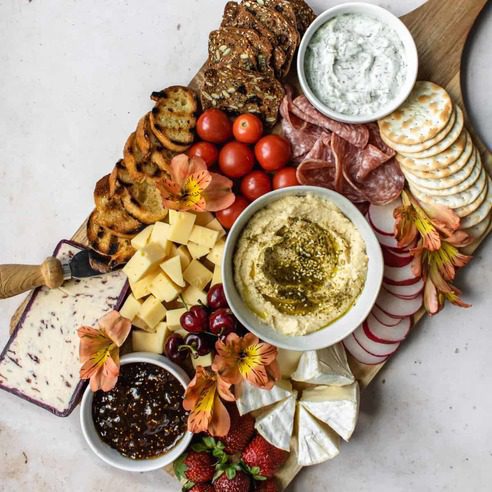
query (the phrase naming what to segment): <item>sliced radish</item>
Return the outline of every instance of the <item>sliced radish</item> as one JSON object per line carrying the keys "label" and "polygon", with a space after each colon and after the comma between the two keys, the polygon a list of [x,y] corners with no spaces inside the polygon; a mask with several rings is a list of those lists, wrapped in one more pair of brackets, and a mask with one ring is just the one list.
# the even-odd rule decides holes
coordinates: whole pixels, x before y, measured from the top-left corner
{"label": "sliced radish", "polygon": [[376,301],[376,305],[389,316],[393,318],[403,318],[414,315],[419,310],[422,305],[422,294],[419,294],[415,299],[401,299],[382,288]]}
{"label": "sliced radish", "polygon": [[380,233],[376,230],[374,228],[374,232],[381,246],[383,246],[400,251],[404,248],[399,247],[395,237],[394,235],[388,236],[390,235],[385,235]]}
{"label": "sliced radish", "polygon": [[376,365],[380,364],[384,362],[388,359],[388,356],[381,357],[377,357],[370,354],[362,348],[354,338],[353,333],[343,340],[343,344],[346,350],[359,362],[363,364],[370,365]]}
{"label": "sliced radish", "polygon": [[378,321],[371,313],[363,324],[364,331],[368,338],[376,342],[387,344],[404,341],[411,327],[411,318],[409,317],[401,319],[395,326],[387,326]]}
{"label": "sliced radish", "polygon": [[393,327],[400,323],[401,319],[393,318],[389,316],[377,306],[375,305],[372,310],[371,313],[379,322],[388,327]]}
{"label": "sliced radish", "polygon": [[407,253],[398,253],[388,248],[383,246],[382,249],[384,264],[395,268],[404,266],[410,264],[414,257]]}
{"label": "sliced radish", "polygon": [[370,205],[368,211],[368,217],[369,221],[375,230],[381,234],[390,236],[394,236],[394,228],[395,220],[393,214],[394,209],[401,206],[401,201],[399,198],[386,205],[382,206]]}
{"label": "sliced radish", "polygon": [[401,267],[397,267],[385,266],[383,275],[385,283],[393,285],[409,285],[415,283],[419,281],[420,277],[413,272],[411,264],[408,264]]}
{"label": "sliced radish", "polygon": [[383,357],[392,355],[400,346],[400,342],[388,343],[382,343],[376,342],[368,337],[364,331],[363,327],[362,325],[357,328],[353,334],[355,339],[359,344],[362,348],[370,354],[377,357]]}
{"label": "sliced radish", "polygon": [[396,285],[386,284],[383,280],[383,287],[389,292],[393,294],[398,297],[405,299],[412,299],[418,296],[422,291],[424,287],[424,283],[421,278],[416,282],[409,285]]}

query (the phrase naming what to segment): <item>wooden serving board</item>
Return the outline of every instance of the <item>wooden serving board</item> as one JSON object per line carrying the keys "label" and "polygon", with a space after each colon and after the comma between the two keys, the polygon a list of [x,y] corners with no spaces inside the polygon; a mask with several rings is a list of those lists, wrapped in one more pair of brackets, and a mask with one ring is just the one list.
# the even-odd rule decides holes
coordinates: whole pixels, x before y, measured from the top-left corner
{"label": "wooden serving board", "polygon": [[[483,161],[488,171],[492,176],[492,154],[473,129],[465,108],[461,82],[462,56],[468,36],[477,18],[488,0],[428,0],[425,4],[400,18],[412,33],[417,46],[419,57],[419,80],[432,80],[447,89],[455,102],[465,110],[466,126],[481,153]],[[386,363],[373,366],[363,365],[349,356],[351,368],[363,388],[371,382]],[[292,481],[301,468],[293,460],[289,460],[281,471],[279,477],[284,488]],[[71,238],[75,241],[87,245],[86,222],[84,222]],[[11,321],[11,329],[15,326],[30,296],[28,296],[15,313]],[[193,88],[198,89],[204,70],[203,66],[188,85]],[[476,250],[492,230],[492,225],[487,232],[468,249],[470,253]],[[289,82],[298,87],[297,76],[293,72],[289,77]],[[423,310],[415,316],[415,323],[419,321],[425,314]]]}

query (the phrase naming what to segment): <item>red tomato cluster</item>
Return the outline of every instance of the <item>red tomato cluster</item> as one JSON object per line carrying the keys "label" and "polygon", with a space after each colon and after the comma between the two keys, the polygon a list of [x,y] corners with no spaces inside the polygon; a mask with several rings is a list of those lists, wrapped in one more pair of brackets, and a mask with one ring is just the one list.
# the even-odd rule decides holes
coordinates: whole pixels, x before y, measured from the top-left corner
{"label": "red tomato cluster", "polygon": [[224,227],[230,228],[236,219],[249,203],[272,190],[299,184],[296,177],[296,170],[292,167],[286,167],[291,157],[290,143],[284,138],[278,135],[270,134],[263,136],[263,125],[260,118],[252,114],[243,114],[239,116],[232,122],[224,112],[218,109],[207,109],[199,118],[197,122],[197,132],[202,141],[195,143],[188,151],[189,156],[198,156],[204,159],[208,167],[218,164],[219,169],[222,174],[235,180],[238,185],[235,202],[227,209],[217,212],[216,216]]}

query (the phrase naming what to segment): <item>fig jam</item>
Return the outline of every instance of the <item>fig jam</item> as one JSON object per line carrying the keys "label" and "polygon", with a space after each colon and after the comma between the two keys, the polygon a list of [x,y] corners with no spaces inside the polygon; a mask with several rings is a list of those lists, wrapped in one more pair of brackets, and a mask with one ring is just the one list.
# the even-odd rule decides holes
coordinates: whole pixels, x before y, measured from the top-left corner
{"label": "fig jam", "polygon": [[163,368],[150,363],[132,363],[121,366],[118,381],[114,389],[108,392],[99,391],[94,394],[92,412],[95,427],[103,441],[126,457],[137,460],[159,457],[164,454],[176,444],[186,431],[187,412],[182,407],[184,389],[182,385],[173,375]]}

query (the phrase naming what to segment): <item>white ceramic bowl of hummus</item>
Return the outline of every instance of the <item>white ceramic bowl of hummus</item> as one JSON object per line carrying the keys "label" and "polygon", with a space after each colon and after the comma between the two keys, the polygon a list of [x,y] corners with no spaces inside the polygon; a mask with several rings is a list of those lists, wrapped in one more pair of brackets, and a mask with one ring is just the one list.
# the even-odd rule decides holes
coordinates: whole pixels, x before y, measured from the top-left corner
{"label": "white ceramic bowl of hummus", "polygon": [[418,68],[418,54],[412,35],[400,19],[382,7],[365,3],[355,2],[338,5],[321,13],[309,27],[303,37],[298,51],[297,66],[298,76],[302,90],[313,106],[325,115],[339,121],[350,123],[365,123],[377,120],[396,110],[407,98],[415,84]]}
{"label": "white ceramic bowl of hummus", "polygon": [[[329,189],[311,186],[296,186],[273,191],[257,199],[242,212],[229,232],[225,247],[223,265],[223,279],[225,294],[231,309],[242,325],[262,339],[284,349],[302,351],[315,350],[330,346],[342,340],[356,329],[369,314],[381,288],[384,264],[380,245],[368,222],[355,206],[343,196]],[[326,226],[325,215],[305,214],[302,208],[297,216],[283,207],[295,199],[305,207],[326,202],[329,217],[337,212],[340,217],[336,220],[346,228],[348,222],[351,236],[348,236],[349,252],[354,249],[351,257],[335,246],[335,242],[319,243],[310,252],[308,247],[308,255],[319,252],[328,257],[335,251],[336,262],[342,257],[342,265],[347,265],[354,284],[359,283],[360,287],[355,291],[348,307],[336,315],[333,319],[329,318],[330,310],[317,317],[316,292],[313,298],[308,296],[302,300],[314,301],[308,311],[295,311],[283,317],[285,306],[291,310],[291,299],[287,294],[287,301],[280,299],[281,313],[276,312],[277,302],[284,291],[275,290],[271,297],[261,272],[270,268],[278,258],[285,258],[289,253],[292,237],[303,237],[311,233],[314,240],[324,232],[317,229],[318,225]],[[265,246],[270,228],[278,232],[285,220],[287,234],[283,236],[281,250]],[[272,212],[269,219],[271,225],[265,224],[255,230],[258,217],[262,218],[266,212]],[[255,243],[246,243],[251,238],[258,238],[260,245],[258,256],[253,253]],[[311,268],[310,260],[303,266],[308,266],[308,284],[311,279],[310,275],[314,273],[316,281],[317,267]],[[327,268],[327,278],[333,279],[329,264],[324,265],[320,257],[319,270]],[[336,290],[334,296],[343,295],[345,289],[350,290],[350,284],[345,283],[341,292]],[[329,323],[318,326],[317,322],[328,314]],[[305,281],[302,277],[298,284],[304,289]],[[304,243],[301,249],[303,257],[306,251]],[[248,275],[254,277],[248,287]],[[278,241],[274,239],[272,244],[277,248]],[[292,277],[286,283],[290,289]],[[350,240],[356,236],[357,245]],[[299,226],[299,220],[308,220]],[[274,309],[269,308],[272,298]],[[339,304],[326,304],[331,308]],[[247,264],[250,255],[253,263]],[[283,274],[290,275],[288,268]],[[327,228],[329,235],[331,239],[331,229]],[[256,287],[262,291],[257,295]],[[295,235],[296,226],[300,232]],[[339,265],[333,271],[339,272]]]}

